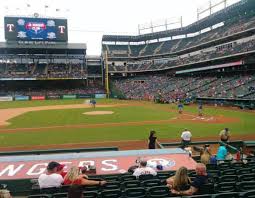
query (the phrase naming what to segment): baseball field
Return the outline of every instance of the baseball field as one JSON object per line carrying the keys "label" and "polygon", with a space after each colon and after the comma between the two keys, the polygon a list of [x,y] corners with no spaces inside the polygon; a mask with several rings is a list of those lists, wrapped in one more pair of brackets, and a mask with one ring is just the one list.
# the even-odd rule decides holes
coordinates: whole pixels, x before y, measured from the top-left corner
{"label": "baseball field", "polygon": [[182,131],[187,127],[192,133],[193,139],[200,140],[217,140],[219,131],[226,127],[230,128],[232,139],[248,140],[255,139],[255,111],[245,111],[229,107],[224,107],[204,106],[203,116],[199,118],[196,105],[185,106],[183,114],[178,114],[176,105],[172,104],[156,104],[149,102],[139,101],[109,100],[103,99],[97,100],[96,108],[93,108],[82,100],[77,99],[74,100],[24,101],[0,102],[0,137],[1,143],[0,150],[19,150],[38,149],[61,148],[71,148],[95,146],[118,146],[122,149],[131,149],[146,148],[146,144],[150,129],[156,130],[158,139],[163,142],[178,141]]}

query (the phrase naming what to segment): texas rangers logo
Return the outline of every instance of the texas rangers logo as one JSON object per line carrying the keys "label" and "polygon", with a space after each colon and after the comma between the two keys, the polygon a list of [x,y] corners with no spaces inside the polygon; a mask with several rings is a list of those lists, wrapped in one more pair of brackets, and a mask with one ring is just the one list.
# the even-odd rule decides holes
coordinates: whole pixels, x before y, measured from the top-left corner
{"label": "texas rangers logo", "polygon": [[32,30],[35,34],[39,34],[40,33],[46,29],[46,24],[45,24],[42,22],[28,22],[25,26],[26,30],[30,30],[30,31]]}

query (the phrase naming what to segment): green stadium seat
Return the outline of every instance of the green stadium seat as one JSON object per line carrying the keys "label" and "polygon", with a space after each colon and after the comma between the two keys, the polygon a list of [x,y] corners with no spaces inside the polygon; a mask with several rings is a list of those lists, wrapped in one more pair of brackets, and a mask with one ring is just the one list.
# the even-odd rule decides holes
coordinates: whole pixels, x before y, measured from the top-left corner
{"label": "green stadium seat", "polygon": [[225,175],[220,177],[219,178],[219,182],[237,182],[239,178],[238,177],[237,175]]}
{"label": "green stadium seat", "polygon": [[206,194],[214,194],[215,192],[214,188],[214,184],[212,183],[207,183],[209,184],[204,184],[199,190],[197,194],[201,195]]}
{"label": "green stadium seat", "polygon": [[244,192],[247,191],[254,190],[255,188],[255,181],[243,181],[245,182],[241,182],[237,183],[237,187],[238,191]]}
{"label": "green stadium seat", "polygon": [[218,168],[217,164],[208,164],[206,165],[207,169],[208,170],[218,170]]}
{"label": "green stadium seat", "polygon": [[226,162],[218,164],[218,169],[223,170],[228,169],[232,166],[231,165],[229,162]]}
{"label": "green stadium seat", "polygon": [[245,193],[240,193],[242,198],[255,198],[255,190],[251,190],[253,191],[243,192]]}
{"label": "green stadium seat", "polygon": [[212,198],[212,195],[208,194],[203,194],[205,195],[199,195],[185,196],[181,196],[184,198]]}
{"label": "green stadium seat", "polygon": [[239,196],[240,198],[239,193],[235,192],[229,192],[231,193],[226,193],[216,194],[211,197],[215,198],[239,198]]}
{"label": "green stadium seat", "polygon": [[253,173],[249,173],[251,174],[245,174],[239,175],[239,180],[240,182],[245,181],[255,181],[255,174]]}
{"label": "green stadium seat", "polygon": [[109,190],[120,189],[121,185],[121,183],[119,182],[108,182],[103,186],[101,187],[103,191],[104,190]]}
{"label": "green stadium seat", "polygon": [[236,169],[226,169],[222,171],[221,172],[221,176],[228,175],[236,175]]}
{"label": "green stadium seat", "polygon": [[68,197],[68,193],[54,193],[52,196],[52,198],[67,198]]}
{"label": "green stadium seat", "polygon": [[122,196],[122,192],[119,188],[118,190],[103,190],[101,193],[101,198],[121,198]]}
{"label": "green stadium seat", "polygon": [[150,174],[146,174],[144,175],[140,175],[139,178],[140,181],[149,180],[157,178],[157,177]]}
{"label": "green stadium seat", "polygon": [[123,175],[122,177],[121,175],[120,181],[123,181],[121,182],[125,181],[136,180],[136,177],[133,175]]}
{"label": "green stadium seat", "polygon": [[233,168],[238,169],[242,169],[244,167],[244,163],[240,162],[234,162],[236,163],[232,163],[231,166]]}
{"label": "green stadium seat", "polygon": [[249,174],[252,173],[252,169],[250,168],[242,168],[244,169],[240,169],[235,172],[239,175],[245,174]]}
{"label": "green stadium seat", "polygon": [[35,195],[29,195],[28,198],[51,198],[51,195],[43,194],[39,194]]}
{"label": "green stadium seat", "polygon": [[99,196],[99,192],[97,191],[84,191],[83,194],[85,198],[98,198]]}
{"label": "green stadium seat", "polygon": [[235,192],[236,190],[236,183],[234,182],[221,182],[223,183],[219,183],[215,185],[215,192],[219,193],[230,192]]}
{"label": "green stadium seat", "polygon": [[160,186],[162,185],[162,182],[158,179],[151,179],[153,180],[148,180],[142,181],[142,185],[147,188],[147,187]]}
{"label": "green stadium seat", "polygon": [[158,187],[154,187],[148,188],[148,197],[151,198],[165,198],[171,196],[171,194],[168,187],[164,186],[156,186]]}
{"label": "green stadium seat", "polygon": [[136,187],[138,188],[128,188],[124,190],[124,197],[129,198],[146,198],[146,191],[145,189],[141,187]]}
{"label": "green stadium seat", "polygon": [[125,188],[123,189],[128,188],[134,188],[141,187],[141,182],[137,180],[131,181],[133,180],[129,181],[126,181],[122,182],[122,188]]}

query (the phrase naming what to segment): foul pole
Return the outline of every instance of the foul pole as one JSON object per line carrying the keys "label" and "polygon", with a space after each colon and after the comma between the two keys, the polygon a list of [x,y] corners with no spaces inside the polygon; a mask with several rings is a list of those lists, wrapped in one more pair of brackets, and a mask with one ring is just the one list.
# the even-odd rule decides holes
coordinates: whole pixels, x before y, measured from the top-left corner
{"label": "foul pole", "polygon": [[108,60],[108,55],[106,50],[105,55],[105,85],[107,97],[108,99],[110,95],[109,90],[109,75]]}

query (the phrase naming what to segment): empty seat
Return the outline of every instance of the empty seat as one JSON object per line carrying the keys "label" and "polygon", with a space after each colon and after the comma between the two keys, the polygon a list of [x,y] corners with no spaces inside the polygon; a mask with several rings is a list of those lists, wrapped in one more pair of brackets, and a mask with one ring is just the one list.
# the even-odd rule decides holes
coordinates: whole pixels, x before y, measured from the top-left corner
{"label": "empty seat", "polygon": [[203,184],[205,185],[201,186],[197,194],[202,194],[200,195],[205,194],[214,194],[215,193],[214,188],[214,184],[212,183],[206,183],[208,184]]}
{"label": "empty seat", "polygon": [[43,194],[50,194],[59,193],[60,189],[61,188],[52,187],[50,188],[44,188],[40,189],[40,193]]}
{"label": "empty seat", "polygon": [[251,174],[245,174],[239,175],[239,180],[240,182],[245,181],[255,181],[255,174],[253,173],[249,173]]}
{"label": "empty seat", "polygon": [[218,164],[218,169],[222,170],[227,169],[228,169],[232,166],[231,165],[229,162],[226,162]]}
{"label": "empty seat", "polygon": [[146,180],[142,182],[142,184],[145,188],[146,187],[161,186],[162,184],[160,180],[158,179],[154,179],[150,180]]}
{"label": "empty seat", "polygon": [[103,180],[110,181],[119,181],[119,175],[105,175],[107,176],[102,176]]}
{"label": "empty seat", "polygon": [[183,196],[183,198],[212,198],[212,195],[208,194],[203,194],[205,195],[197,195],[187,196]]}
{"label": "empty seat", "polygon": [[121,198],[122,197],[122,193],[121,190],[103,190],[101,193],[101,198]]}
{"label": "empty seat", "polygon": [[255,181],[243,181],[245,182],[241,182],[237,183],[237,189],[242,192],[253,190],[255,189]]}
{"label": "empty seat", "polygon": [[146,198],[146,191],[145,189],[141,187],[136,187],[138,188],[128,188],[124,190],[124,196],[127,198]]}
{"label": "empty seat", "polygon": [[140,181],[144,180],[148,180],[155,179],[155,177],[154,176],[150,174],[145,174],[147,175],[141,175],[139,176],[139,180],[142,180]]}
{"label": "empty seat", "polygon": [[217,164],[208,164],[206,165],[207,169],[208,170],[218,170],[218,168]]}
{"label": "empty seat", "polygon": [[46,194],[40,194],[36,195],[29,195],[28,198],[51,198],[51,196]]}
{"label": "empty seat", "polygon": [[240,169],[235,172],[239,175],[245,174],[249,174],[252,173],[252,169],[250,168],[242,168],[244,169]]}
{"label": "empty seat", "polygon": [[54,193],[52,196],[52,198],[67,198],[68,197],[68,193]]}
{"label": "empty seat", "polygon": [[229,192],[231,193],[225,193],[217,194],[213,195],[213,198],[239,198],[239,196],[240,198],[239,193],[233,192]]}
{"label": "empty seat", "polygon": [[253,191],[243,192],[245,193],[241,194],[243,198],[255,198],[255,190],[251,190]]}
{"label": "empty seat", "polygon": [[170,176],[169,172],[158,172],[157,175],[158,179],[163,180],[165,180],[169,178]]}
{"label": "empty seat", "polygon": [[136,177],[133,175],[123,175],[120,179],[120,181],[123,181],[121,182],[125,181],[136,180]]}
{"label": "empty seat", "polygon": [[97,185],[98,186],[86,186],[82,187],[84,188],[84,191],[99,191],[101,187]]}
{"label": "empty seat", "polygon": [[141,187],[141,182],[137,180],[133,180],[135,181],[126,181],[122,182],[122,186],[124,189],[127,188],[132,188]]}
{"label": "empty seat", "polygon": [[237,182],[238,180],[238,176],[236,175],[225,175],[220,177],[219,178],[219,182]]}
{"label": "empty seat", "polygon": [[83,191],[83,194],[85,198],[98,198],[99,196],[99,195],[98,191]]}
{"label": "empty seat", "polygon": [[244,166],[245,165],[241,162],[236,162],[231,164],[232,168],[239,169],[243,168]]}
{"label": "empty seat", "polygon": [[153,198],[164,198],[170,196],[170,192],[168,187],[164,186],[156,186],[158,187],[154,187],[148,188],[148,197]]}
{"label": "empty seat", "polygon": [[222,171],[221,172],[222,177],[224,175],[236,175],[236,169],[227,169]]}
{"label": "empty seat", "polygon": [[121,183],[119,182],[108,182],[103,186],[102,187],[103,190],[107,190],[120,189]]}
{"label": "empty seat", "polygon": [[234,192],[236,189],[236,183],[234,182],[222,182],[220,183],[215,185],[215,190],[217,193],[230,192]]}

